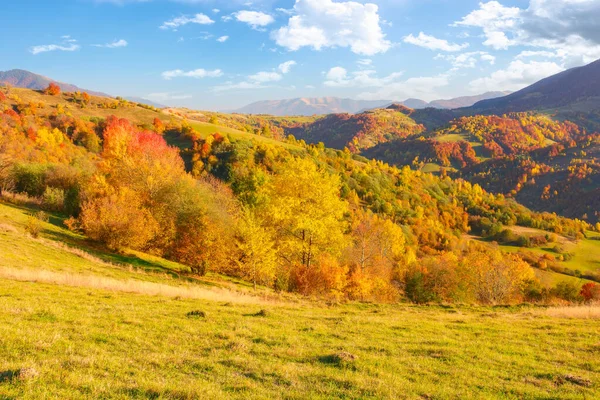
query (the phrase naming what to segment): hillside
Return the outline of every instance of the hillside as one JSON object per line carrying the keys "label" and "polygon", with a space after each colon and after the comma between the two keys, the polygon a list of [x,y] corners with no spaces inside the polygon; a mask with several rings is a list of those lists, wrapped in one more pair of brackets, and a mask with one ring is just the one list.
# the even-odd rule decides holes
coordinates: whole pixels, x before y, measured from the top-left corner
{"label": "hillside", "polygon": [[521,90],[504,97],[479,102],[473,105],[471,112],[502,114],[508,112],[540,110],[581,111],[586,112],[597,110],[600,105],[600,60],[599,60],[585,66],[573,68],[542,80]]}
{"label": "hillside", "polygon": [[391,106],[386,109],[377,109],[353,115],[349,114],[332,114],[303,124],[301,123],[289,126],[285,130],[286,134],[313,144],[321,142],[327,147],[338,149],[348,148],[352,152],[357,153],[364,149],[370,148],[379,144],[400,138],[404,138],[421,133],[425,128],[418,124],[403,112]]}
{"label": "hillside", "polygon": [[56,83],[60,87],[62,91],[69,92],[86,92],[91,95],[105,97],[111,97],[110,95],[103,93],[80,88],[74,85],[56,81],[50,78],[27,71],[18,69],[15,69],[7,71],[0,71],[0,84],[8,84],[14,87],[38,90],[46,89],[50,83]]}

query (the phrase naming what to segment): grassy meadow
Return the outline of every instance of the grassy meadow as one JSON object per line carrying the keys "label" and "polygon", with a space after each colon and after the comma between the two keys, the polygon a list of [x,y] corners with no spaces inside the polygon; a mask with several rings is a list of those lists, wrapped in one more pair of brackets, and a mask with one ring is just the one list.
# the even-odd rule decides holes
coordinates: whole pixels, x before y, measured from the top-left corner
{"label": "grassy meadow", "polygon": [[383,305],[363,303],[329,304],[319,301],[273,293],[263,289],[255,292],[246,284],[216,276],[194,279],[178,275],[184,266],[140,253],[110,254],[92,246],[85,238],[64,229],[55,215],[45,224],[39,239],[30,238],[24,231],[29,208],[0,203],[0,399],[130,399],[260,399],[273,398],[304,399],[354,398],[359,399],[446,399],[469,398],[593,399],[599,397],[600,309],[587,307],[576,308],[440,306]]}

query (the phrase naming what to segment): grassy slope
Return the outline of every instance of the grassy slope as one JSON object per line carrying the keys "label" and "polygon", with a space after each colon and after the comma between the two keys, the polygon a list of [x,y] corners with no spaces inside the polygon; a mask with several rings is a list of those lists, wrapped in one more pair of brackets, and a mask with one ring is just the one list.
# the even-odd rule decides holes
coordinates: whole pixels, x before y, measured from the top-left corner
{"label": "grassy slope", "polygon": [[[290,303],[281,299],[267,302],[255,301],[249,296],[232,301],[230,296],[207,299],[129,293],[121,289],[106,290],[84,284],[53,284],[34,279],[12,279],[5,273],[9,268],[100,276],[200,287],[212,284],[217,280],[180,281],[156,271],[168,271],[184,267],[142,254],[125,256],[108,254],[92,248],[80,237],[48,223],[40,241],[27,237],[22,231],[26,216],[23,208],[0,204],[0,398],[161,398],[168,399],[201,398],[300,398],[531,398],[574,399],[599,397],[600,366],[597,362],[599,320],[567,320],[548,316],[543,309],[516,309],[473,307],[415,307],[403,305],[348,304],[332,307],[306,301]],[[139,273],[123,265],[86,259],[49,243],[54,239],[66,240],[105,260],[137,262],[154,273]],[[568,374],[591,380],[595,386],[587,388],[562,380]],[[34,369],[38,378],[25,379],[17,376],[20,369]],[[206,311],[206,318],[190,318],[185,315],[192,310]],[[266,308],[267,316],[253,315]],[[232,282],[221,282],[223,286],[234,287]]]}

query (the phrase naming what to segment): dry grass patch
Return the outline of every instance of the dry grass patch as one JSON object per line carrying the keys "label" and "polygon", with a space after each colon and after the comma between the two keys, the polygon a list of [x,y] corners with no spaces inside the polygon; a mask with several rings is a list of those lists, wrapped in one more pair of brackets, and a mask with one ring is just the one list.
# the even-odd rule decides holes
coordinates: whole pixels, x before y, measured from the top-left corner
{"label": "dry grass patch", "polygon": [[592,305],[572,306],[552,307],[542,312],[546,315],[553,317],[563,318],[586,319],[600,319],[600,304],[596,304]]}
{"label": "dry grass patch", "polygon": [[151,282],[130,279],[122,280],[106,277],[43,270],[21,269],[6,267],[0,267],[0,277],[16,281],[37,282],[77,287],[82,287],[128,293],[132,293],[153,296],[161,296],[173,298],[198,299],[223,302],[229,302],[239,304],[274,305],[283,303],[270,299],[233,292],[229,290],[216,288],[204,288],[192,286],[174,286]]}

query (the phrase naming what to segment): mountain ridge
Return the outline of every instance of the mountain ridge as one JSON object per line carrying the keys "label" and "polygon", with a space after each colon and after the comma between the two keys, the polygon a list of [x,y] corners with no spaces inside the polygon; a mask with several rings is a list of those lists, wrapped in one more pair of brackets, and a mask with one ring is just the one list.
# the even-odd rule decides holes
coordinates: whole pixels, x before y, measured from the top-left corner
{"label": "mountain ridge", "polygon": [[572,68],[541,80],[514,93],[494,99],[488,99],[476,103],[469,109],[474,112],[491,112],[496,113],[515,112],[539,110],[588,111],[597,110],[600,105],[600,59],[584,66]]}
{"label": "mountain ridge", "polygon": [[378,108],[385,108],[393,104],[400,104],[413,109],[422,109],[430,107],[442,109],[450,109],[468,107],[483,99],[489,99],[506,95],[510,92],[487,92],[479,95],[465,96],[449,99],[441,99],[428,102],[420,99],[410,98],[403,101],[379,100],[359,100],[329,96],[325,97],[303,97],[290,99],[258,101],[232,111],[233,113],[246,114],[259,114],[279,116],[302,115],[306,116],[317,115],[349,113],[354,114]]}

